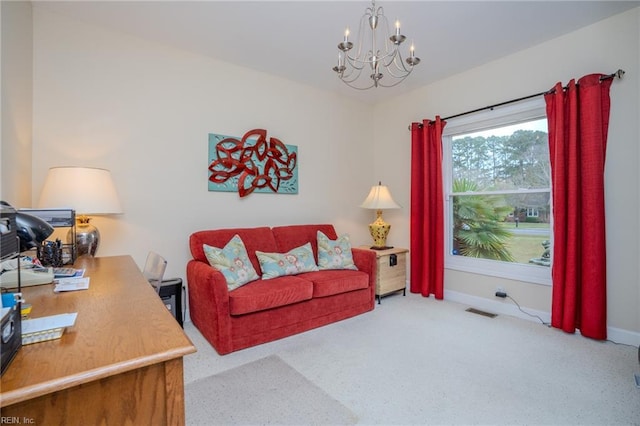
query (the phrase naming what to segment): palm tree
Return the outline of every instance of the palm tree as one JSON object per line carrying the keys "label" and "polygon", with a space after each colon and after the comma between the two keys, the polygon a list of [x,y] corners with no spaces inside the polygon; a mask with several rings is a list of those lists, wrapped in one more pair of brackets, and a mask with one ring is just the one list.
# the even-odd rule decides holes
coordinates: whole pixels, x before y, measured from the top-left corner
{"label": "palm tree", "polygon": [[[508,249],[508,241],[512,235],[502,224],[504,217],[512,211],[511,207],[505,204],[503,196],[467,195],[461,195],[453,197],[454,248],[460,254],[465,256],[512,262],[516,261]],[[453,188],[454,193],[478,191],[478,187],[476,183],[467,179],[458,179],[454,181]]]}

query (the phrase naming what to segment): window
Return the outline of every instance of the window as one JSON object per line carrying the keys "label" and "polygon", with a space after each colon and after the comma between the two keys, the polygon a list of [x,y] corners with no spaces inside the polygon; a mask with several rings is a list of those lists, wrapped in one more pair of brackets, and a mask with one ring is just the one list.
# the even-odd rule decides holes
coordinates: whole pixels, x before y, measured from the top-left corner
{"label": "window", "polygon": [[449,268],[543,284],[551,284],[550,265],[552,243],[550,173],[547,126],[543,98],[522,102],[497,109],[450,120],[444,130],[443,139],[444,154],[443,165],[446,202],[446,222],[445,267]]}

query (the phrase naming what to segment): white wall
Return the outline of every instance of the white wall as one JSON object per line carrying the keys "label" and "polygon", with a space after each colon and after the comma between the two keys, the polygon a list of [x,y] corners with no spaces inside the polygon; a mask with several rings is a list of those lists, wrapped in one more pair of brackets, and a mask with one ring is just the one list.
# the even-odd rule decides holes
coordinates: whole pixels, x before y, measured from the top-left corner
{"label": "white wall", "polygon": [[[410,156],[410,133],[407,129],[409,123],[438,115],[443,117],[548,90],[559,80],[566,84],[570,79],[593,73],[611,73],[620,68],[626,71],[624,78],[614,82],[611,88],[612,103],[606,165],[608,318],[609,327],[640,332],[640,273],[638,268],[640,231],[639,222],[640,177],[638,172],[640,131],[638,126],[640,114],[638,101],[640,90],[640,9],[636,8],[567,35],[424,87],[409,94],[377,105],[375,112],[375,168],[390,168],[397,171],[387,182],[398,202],[407,207],[393,218],[395,243],[409,247]],[[550,311],[551,290],[549,286],[536,285],[447,270],[445,274],[445,290],[492,299],[497,285],[501,285],[523,306],[546,312]],[[431,62],[447,58],[423,58],[424,68]]]}
{"label": "white wall", "polygon": [[0,84],[1,88],[1,139],[2,143],[0,153],[0,198],[15,206],[22,205],[31,201],[32,181],[31,155],[32,129],[32,27],[31,3],[27,1],[17,1],[9,2],[1,1],[0,6],[2,35],[0,52],[1,70]]}
{"label": "white wall", "polygon": [[[99,217],[93,221],[101,231],[102,242],[97,255],[131,254],[141,267],[149,250],[160,252],[168,261],[167,276],[185,277],[185,264],[189,258],[188,237],[193,231],[206,229],[312,223],[333,223],[339,233],[350,233],[355,243],[366,243],[369,239],[366,224],[370,219],[369,212],[358,207],[373,183],[370,125],[373,107],[348,100],[278,78],[76,21],[35,7],[34,24],[33,204],[36,205],[48,168],[60,165],[82,165],[102,167],[111,169],[125,213],[121,216]],[[299,195],[256,194],[240,199],[237,193],[208,192],[208,133],[240,136],[254,128],[263,128],[285,143],[298,146]]]}

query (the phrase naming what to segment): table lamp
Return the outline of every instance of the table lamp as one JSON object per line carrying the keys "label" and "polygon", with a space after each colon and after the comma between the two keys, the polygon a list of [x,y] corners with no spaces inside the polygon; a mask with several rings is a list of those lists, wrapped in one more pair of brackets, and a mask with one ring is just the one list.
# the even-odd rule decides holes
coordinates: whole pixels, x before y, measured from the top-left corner
{"label": "table lamp", "polygon": [[[94,257],[100,241],[100,234],[97,228],[89,223],[90,219],[87,215],[100,215],[121,214],[122,210],[111,175],[109,170],[99,168],[79,167],[54,167],[49,170],[38,204],[40,208],[70,208],[75,210],[77,214],[76,219],[77,223],[75,237],[77,256],[88,254]],[[67,242],[73,244],[73,230],[70,230],[67,236]]]}
{"label": "table lamp", "polygon": [[370,233],[374,240],[374,244],[370,249],[381,250],[393,248],[386,246],[386,239],[390,229],[391,225],[385,222],[382,217],[382,209],[391,209],[402,208],[393,199],[387,187],[380,183],[372,187],[369,194],[360,207],[370,209],[376,210],[377,219],[373,223],[369,224]]}

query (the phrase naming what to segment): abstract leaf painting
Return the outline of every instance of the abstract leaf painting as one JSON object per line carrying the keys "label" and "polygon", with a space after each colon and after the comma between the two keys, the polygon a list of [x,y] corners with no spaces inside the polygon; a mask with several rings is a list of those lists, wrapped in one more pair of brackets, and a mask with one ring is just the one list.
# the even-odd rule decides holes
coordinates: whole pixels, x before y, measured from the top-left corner
{"label": "abstract leaf painting", "polygon": [[272,137],[267,138],[267,131],[263,129],[255,129],[247,132],[242,138],[231,137],[217,134],[209,134],[209,172],[208,187],[209,191],[238,192],[240,197],[244,197],[254,192],[265,193],[298,194],[297,146],[284,144],[279,139]]}

